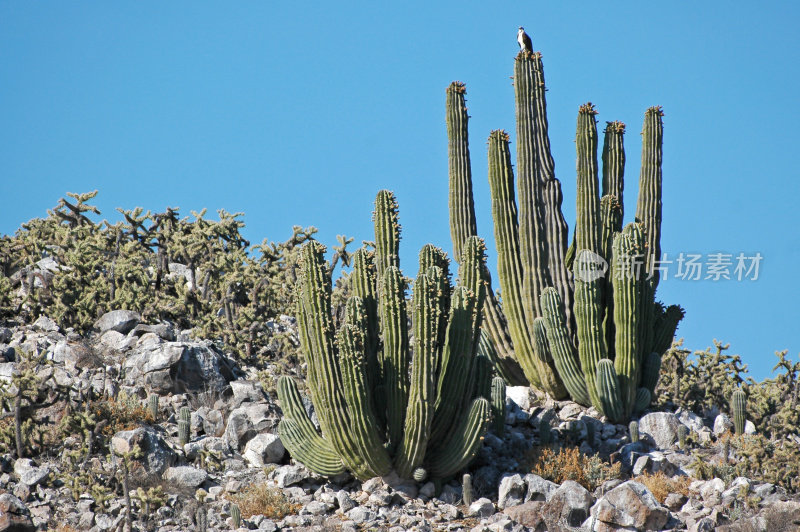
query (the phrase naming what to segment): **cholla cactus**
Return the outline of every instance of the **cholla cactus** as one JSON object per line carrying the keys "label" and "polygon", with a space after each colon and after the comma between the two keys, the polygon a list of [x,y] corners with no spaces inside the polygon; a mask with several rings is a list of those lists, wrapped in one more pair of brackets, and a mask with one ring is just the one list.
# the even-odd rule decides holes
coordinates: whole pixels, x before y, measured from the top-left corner
{"label": "cholla cactus", "polygon": [[344,324],[335,332],[331,319],[329,271],[323,260],[324,247],[313,241],[302,248],[301,272],[297,286],[298,325],[309,368],[307,382],[323,433],[318,434],[306,413],[294,381],[282,377],[277,385],[284,416],[278,427],[281,439],[294,458],[321,475],[334,475],[349,469],[359,480],[387,474],[393,467],[403,478],[446,478],[464,467],[477,452],[490,419],[488,398],[477,395],[490,389],[490,374],[481,369],[476,354],[485,288],[481,274],[484,258],[484,244],[476,236],[465,243],[456,287],[449,286],[448,262],[443,252],[432,246],[423,247],[411,304],[414,349],[413,361],[410,353],[405,281],[399,269],[397,205],[392,193],[382,190],[376,198],[374,255],[363,248],[353,255],[353,271],[350,277],[352,295],[346,304]]}
{"label": "cholla cactus", "polygon": [[[622,229],[622,198],[625,155],[623,145],[624,123],[609,122],[604,134],[602,183],[597,161],[598,139],[594,106],[590,103],[580,107],[576,137],[578,168],[577,219],[572,247],[567,248],[567,227],[562,214],[560,182],[555,178],[546,117],[545,86],[541,54],[522,52],[516,57],[514,77],[517,118],[517,196],[507,133],[495,130],[489,137],[489,173],[500,285],[507,330],[488,321],[485,328],[496,347],[494,360],[502,377],[510,347],[530,383],[561,399],[568,395],[578,403],[595,406],[615,422],[629,418],[634,411],[646,408],[644,388],[653,396],[662,354],[668,349],[683,312],[677,305],[666,309],[654,299],[659,276],[654,261],[660,259],[662,113],[660,107],[649,108],[645,114],[639,195],[635,221]],[[463,99],[464,84],[453,84],[448,91],[448,133],[450,137],[450,179],[451,233],[456,248],[465,235],[474,234],[474,216],[466,140],[466,121],[462,116],[457,129],[451,123]],[[537,339],[536,320],[542,317],[546,332],[545,342]],[[602,360],[612,361],[612,367],[599,368]]]}

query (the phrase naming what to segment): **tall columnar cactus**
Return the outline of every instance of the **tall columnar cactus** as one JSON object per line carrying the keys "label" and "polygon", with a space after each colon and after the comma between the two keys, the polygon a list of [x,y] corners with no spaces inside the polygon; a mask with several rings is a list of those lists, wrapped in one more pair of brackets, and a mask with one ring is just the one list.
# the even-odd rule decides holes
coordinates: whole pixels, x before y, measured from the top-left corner
{"label": "tall columnar cactus", "polygon": [[331,317],[331,280],[323,258],[324,246],[310,241],[301,250],[301,270],[296,288],[300,337],[308,364],[307,385],[318,416],[322,434],[316,431],[304,408],[295,383],[285,376],[278,381],[278,392],[284,416],[279,425],[280,437],[294,458],[321,475],[334,475],[348,469],[359,479],[385,475],[393,468],[404,478],[437,480],[450,477],[464,467],[476,454],[490,421],[490,367],[480,363],[477,353],[486,288],[483,274],[485,249],[482,241],[474,236],[464,240],[456,287],[450,287],[447,257],[433,245],[423,248],[410,306],[414,343],[412,355],[409,338],[405,279],[399,269],[397,204],[392,193],[382,190],[377,197],[375,216],[376,248],[374,254],[365,248],[355,253],[351,284],[353,295],[347,302],[343,325],[335,332]]}
{"label": "tall columnar cactus", "polygon": [[733,414],[734,427],[737,435],[744,434],[746,419],[746,404],[747,398],[745,392],[738,388],[731,396],[731,410]]}
{"label": "tall columnar cactus", "polygon": [[[645,112],[638,202],[634,221],[623,228],[624,148],[625,125],[618,121],[608,122],[603,135],[602,172],[598,163],[599,146],[595,107],[589,102],[579,108],[576,133],[577,167],[577,218],[572,243],[567,249],[567,229],[561,211],[560,182],[555,178],[547,125],[544,77],[541,54],[523,51],[516,57],[514,75],[516,111],[517,177],[512,172],[508,134],[496,130],[489,137],[489,178],[503,311],[516,358],[531,383],[558,398],[568,395],[578,403],[595,406],[613,421],[621,422],[647,407],[654,394],[663,354],[669,347],[684,310],[677,306],[664,307],[654,299],[659,279],[661,216],[663,114],[660,107],[652,107]],[[470,186],[464,183],[464,172],[455,187],[451,172],[450,206],[471,209]],[[463,126],[458,154],[463,159],[466,155],[466,130]],[[451,212],[451,230],[454,240],[458,237],[454,221],[466,218]],[[486,327],[495,345],[504,345],[494,330]],[[448,121],[454,104],[448,92]],[[463,95],[464,85],[458,84],[459,94]],[[535,324],[544,324],[544,335]],[[455,138],[449,126],[451,146]]]}

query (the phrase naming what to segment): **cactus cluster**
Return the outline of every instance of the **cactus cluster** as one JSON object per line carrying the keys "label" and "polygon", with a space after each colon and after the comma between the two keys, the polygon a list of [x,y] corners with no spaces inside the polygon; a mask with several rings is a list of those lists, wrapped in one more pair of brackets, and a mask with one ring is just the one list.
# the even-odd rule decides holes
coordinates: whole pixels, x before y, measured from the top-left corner
{"label": "cactus cluster", "polygon": [[[624,123],[607,122],[602,149],[602,173],[598,165],[598,136],[595,107],[589,102],[579,108],[577,127],[577,219],[571,246],[567,246],[568,230],[561,209],[561,184],[555,176],[546,115],[545,86],[541,54],[523,51],[516,57],[514,74],[517,146],[516,180],[513,172],[508,133],[501,130],[491,132],[488,145],[489,178],[503,312],[492,323],[491,310],[497,310],[496,302],[488,301],[484,329],[495,349],[483,348],[493,359],[501,376],[512,375],[511,352],[531,384],[560,399],[568,396],[578,403],[595,406],[613,421],[621,421],[650,405],[658,379],[661,357],[669,347],[684,310],[677,306],[665,307],[654,299],[659,277],[661,218],[661,159],[663,128],[661,107],[652,107],[645,113],[639,193],[635,221],[623,227]],[[455,250],[466,236],[475,234],[466,133],[466,112],[463,83],[455,82],[448,87],[447,112],[450,143],[450,183],[451,233]],[[462,109],[458,128],[451,125]]]}
{"label": "cactus cluster", "polygon": [[399,228],[396,198],[390,191],[380,191],[376,199],[374,252],[365,247],[355,251],[343,324],[335,331],[331,314],[331,279],[323,257],[324,246],[312,241],[303,246],[296,295],[297,316],[301,342],[308,365],[307,385],[320,422],[322,434],[318,433],[305,411],[295,382],[288,377],[278,380],[278,394],[284,414],[279,426],[280,438],[294,458],[321,475],[334,475],[349,469],[359,480],[384,475],[394,468],[402,478],[441,479],[454,475],[474,457],[490,421],[490,397],[494,397],[490,361],[477,353],[483,302],[486,296],[484,244],[477,236],[464,241],[456,285],[452,287],[449,280],[449,262],[443,251],[429,244],[421,250],[419,272],[414,283],[411,304],[406,301],[406,281],[399,268]]}

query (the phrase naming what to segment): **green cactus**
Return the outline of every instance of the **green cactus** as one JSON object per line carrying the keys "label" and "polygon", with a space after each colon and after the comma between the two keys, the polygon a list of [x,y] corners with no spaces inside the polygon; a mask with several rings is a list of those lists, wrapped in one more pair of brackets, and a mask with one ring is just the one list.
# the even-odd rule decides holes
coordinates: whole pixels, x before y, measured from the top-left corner
{"label": "green cactus", "polygon": [[731,410],[733,414],[733,417],[735,432],[738,436],[744,434],[746,419],[746,407],[747,397],[744,391],[738,388],[731,396]]}
{"label": "green cactus", "polygon": [[646,409],[649,405],[652,397],[650,391],[646,388],[642,387],[637,390],[636,397],[634,403],[633,412],[638,413]]}
{"label": "green cactus", "polygon": [[596,392],[600,402],[602,410],[608,418],[615,422],[623,419],[623,404],[620,392],[619,381],[612,361],[608,359],[602,359],[597,363],[596,384]]}
{"label": "green cactus", "polygon": [[155,394],[151,394],[148,398],[148,407],[149,411],[152,416],[154,421],[157,421],[159,412],[159,396]]}
{"label": "green cactus", "polygon": [[629,435],[631,443],[635,443],[639,442],[639,425],[638,421],[634,420],[629,423]]}
{"label": "green cactus", "polygon": [[505,425],[506,383],[501,377],[496,377],[492,379],[491,394],[491,401],[493,422],[492,425],[493,432],[500,437],[504,434]]}
{"label": "green cactus", "polygon": [[231,504],[230,508],[230,512],[232,521],[232,525],[233,529],[238,529],[241,525],[241,512],[239,506],[235,504]]}
{"label": "green cactus", "polygon": [[680,449],[685,449],[687,441],[687,437],[689,432],[688,426],[681,424],[678,428],[678,440]]}
{"label": "green cactus", "polygon": [[464,506],[468,508],[472,503],[473,499],[473,495],[472,480],[471,475],[467,473],[463,475],[462,480],[462,497]]}
{"label": "green cactus", "polygon": [[[546,115],[545,86],[541,54],[522,52],[516,57],[514,75],[517,139],[516,190],[508,143],[508,135],[498,130],[489,136],[489,177],[500,287],[503,295],[503,313],[513,345],[513,353],[531,384],[560,399],[567,394],[578,403],[595,406],[614,421],[624,421],[642,406],[644,388],[654,395],[662,354],[669,348],[684,311],[675,305],[666,309],[654,300],[659,278],[655,260],[660,259],[663,115],[659,106],[646,110],[643,131],[642,163],[635,221],[623,229],[624,147],[625,124],[607,121],[602,148],[602,175],[598,163],[598,134],[594,107],[590,102],[579,109],[576,133],[577,165],[577,219],[571,247],[566,246],[567,230],[561,210],[561,186],[554,174]],[[459,117],[458,135],[452,126],[456,112],[463,107],[464,85],[459,83],[448,88],[448,131],[451,149],[451,233],[455,242],[474,229],[465,113]],[[605,384],[616,390],[613,408],[600,394],[598,366],[602,360],[614,361],[614,374],[605,369]],[[488,325],[485,330],[496,348],[492,359],[499,368],[497,351],[504,351],[507,341]],[[547,334],[537,336],[536,318],[542,318]]]}
{"label": "green cactus", "polygon": [[[486,358],[476,356],[486,288],[483,275],[485,250],[483,242],[474,236],[464,240],[456,287],[450,287],[448,261],[443,251],[428,245],[420,252],[420,268],[414,285],[410,309],[414,343],[412,356],[410,351],[405,281],[399,268],[397,203],[392,193],[383,190],[377,196],[375,213],[376,249],[373,257],[366,249],[354,253],[354,294],[346,304],[343,325],[334,332],[330,309],[330,276],[323,259],[324,247],[311,241],[301,249],[300,275],[297,283],[298,321],[301,341],[308,363],[307,385],[319,419],[322,435],[317,432],[304,410],[295,384],[286,377],[278,381],[278,393],[284,415],[279,425],[280,437],[294,458],[316,473],[330,476],[349,469],[359,480],[384,475],[394,468],[401,477],[434,480],[449,477],[465,466],[476,454],[490,419],[490,366]],[[376,308],[366,303],[371,297],[377,302]],[[379,335],[383,342],[373,342]]]}
{"label": "green cactus", "polygon": [[181,407],[179,411],[178,429],[179,439],[179,443],[182,447],[188,443],[190,439],[191,429],[191,410],[187,407]]}

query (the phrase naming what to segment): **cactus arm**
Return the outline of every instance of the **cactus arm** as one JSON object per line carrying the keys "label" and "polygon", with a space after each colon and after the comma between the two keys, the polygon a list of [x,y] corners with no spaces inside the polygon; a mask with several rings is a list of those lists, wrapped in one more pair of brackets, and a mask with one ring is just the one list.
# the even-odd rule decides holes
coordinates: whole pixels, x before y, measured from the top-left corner
{"label": "cactus arm", "polygon": [[652,352],[645,357],[643,365],[640,385],[650,391],[651,396],[654,396],[660,373],[661,363],[661,355],[656,352]]}
{"label": "cactus arm", "polygon": [[477,234],[477,229],[472,187],[471,165],[468,138],[468,114],[465,101],[466,89],[463,83],[454,80],[446,90],[446,120],[448,140],[449,186],[449,200],[450,228],[453,247],[454,257],[461,258],[463,242],[469,237]]}
{"label": "cactus arm", "polygon": [[358,454],[367,466],[361,471],[353,471],[357,478],[364,479],[387,474],[391,469],[391,461],[378,432],[378,425],[373,414],[371,396],[366,384],[366,364],[364,352],[365,330],[353,324],[347,323],[341,327],[337,334],[337,345],[339,349],[340,361],[344,391],[351,423],[349,429],[354,446],[351,450]]}
{"label": "cactus arm", "polygon": [[437,327],[440,319],[438,315],[436,281],[426,274],[417,276],[413,292],[413,322],[415,342],[408,405],[406,410],[404,435],[395,460],[395,466],[400,476],[408,478],[417,466],[421,465],[424,459],[435,407],[435,399],[436,369],[439,365],[436,342],[438,335]]}
{"label": "cactus arm", "polygon": [[398,214],[398,205],[394,193],[387,190],[380,190],[376,196],[374,216],[375,242],[376,247],[375,260],[378,279],[382,278],[384,271],[391,266],[399,267],[399,251],[400,229]]}
{"label": "cactus arm", "polygon": [[566,326],[566,319],[559,294],[553,287],[545,290],[541,297],[544,316],[544,322],[549,344],[556,368],[567,390],[574,401],[586,406],[591,404],[584,376],[581,370],[578,357]]}
{"label": "cactus arm", "polygon": [[622,400],[619,390],[618,381],[613,361],[606,359],[602,359],[597,364],[597,374],[595,379],[597,390],[597,394],[600,400],[602,408],[602,412],[614,423],[624,420]]}
{"label": "cactus arm", "polygon": [[472,403],[456,428],[430,452],[427,461],[427,469],[430,475],[435,478],[447,478],[465,467],[474,457],[477,453],[490,422],[490,409],[489,402],[484,398],[477,398]]}
{"label": "cactus arm", "polygon": [[613,314],[615,329],[615,369],[617,373],[624,415],[629,416],[632,411],[641,374],[642,359],[640,353],[641,306],[645,303],[641,300],[644,278],[636,265],[641,263],[644,257],[644,237],[638,224],[628,224],[622,233],[618,233],[614,238],[613,247],[612,282],[614,303]]}
{"label": "cactus arm", "polygon": [[[510,386],[528,386],[529,383],[517,361],[513,359],[510,355],[513,351],[508,352],[508,354],[502,355],[499,352],[500,350],[494,342],[492,336],[493,324],[490,323],[496,318],[502,318],[502,314],[496,314],[492,312],[494,299],[491,294],[487,294],[487,300],[485,305],[484,320],[480,335],[478,346],[478,353],[488,358],[492,363],[497,374],[505,380]],[[510,346],[510,338],[507,338],[508,342],[508,346]]]}
{"label": "cactus arm", "polygon": [[386,397],[387,426],[390,452],[394,450],[402,439],[405,410],[408,400],[408,391],[409,383],[407,370],[409,361],[408,328],[405,299],[405,282],[399,268],[391,267],[385,271],[380,299],[380,314],[382,326],[384,371],[384,386]]}
{"label": "cactus arm", "polygon": [[670,305],[655,319],[654,332],[653,351],[662,355],[671,347],[677,327],[679,323],[685,315],[685,311],[678,305]]}
{"label": "cactus arm", "polygon": [[[577,200],[575,238],[576,261],[573,268],[582,268],[581,254],[588,252],[599,255],[601,251],[599,245],[599,203],[597,165],[597,133],[594,107],[591,103],[581,106],[578,117],[576,139],[577,161]],[[596,384],[597,365],[600,360],[607,358],[607,348],[603,326],[604,312],[602,304],[602,293],[603,279],[583,280],[576,273],[575,280],[575,310],[579,357],[592,404],[598,409],[602,408]]]}
{"label": "cactus arm", "polygon": [[493,377],[491,385],[491,399],[492,421],[492,430],[498,437],[502,437],[505,427],[506,386],[504,380],[499,377]]}
{"label": "cactus arm", "polygon": [[633,412],[637,413],[642,411],[646,409],[649,405],[651,401],[652,397],[650,390],[644,387],[642,387],[637,389],[636,395],[633,408]]}
{"label": "cactus arm", "polygon": [[614,226],[614,231],[618,232],[622,231],[622,221],[624,213],[623,197],[625,156],[624,143],[625,124],[619,121],[607,122],[604,134],[604,140],[602,154],[603,171],[602,184],[602,196],[615,196],[620,207],[619,222]]}
{"label": "cactus arm", "polygon": [[642,133],[642,160],[639,183],[639,194],[637,200],[636,221],[644,224],[647,247],[647,274],[653,273],[652,286],[653,293],[658,283],[658,271],[652,271],[650,267],[652,259],[661,260],[660,242],[662,214],[662,173],[663,111],[659,106],[650,108],[646,111]]}
{"label": "cactus arm", "polygon": [[350,278],[350,284],[352,295],[359,297],[363,301],[367,318],[367,364],[370,387],[374,388],[380,381],[380,363],[378,359],[379,329],[376,288],[376,275],[373,254],[365,248],[359,248],[353,255],[353,268]]}
{"label": "cactus arm", "polygon": [[[554,367],[554,361],[549,344],[547,336],[545,321],[541,316],[534,319],[532,327],[534,351],[535,355],[540,361],[544,365],[548,367]],[[555,371],[544,373],[545,384],[545,388],[553,391],[554,396],[559,397],[566,397],[568,393],[559,374]]]}

